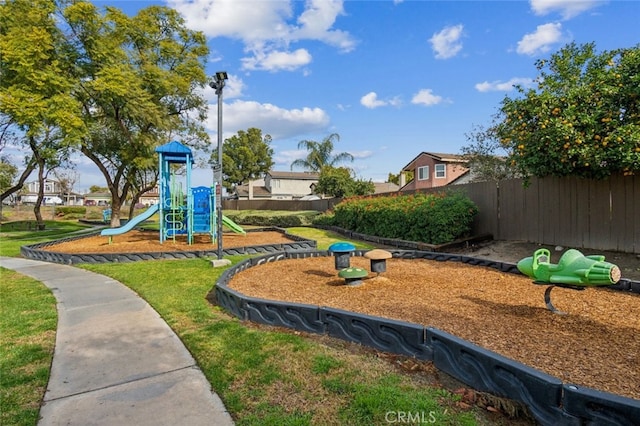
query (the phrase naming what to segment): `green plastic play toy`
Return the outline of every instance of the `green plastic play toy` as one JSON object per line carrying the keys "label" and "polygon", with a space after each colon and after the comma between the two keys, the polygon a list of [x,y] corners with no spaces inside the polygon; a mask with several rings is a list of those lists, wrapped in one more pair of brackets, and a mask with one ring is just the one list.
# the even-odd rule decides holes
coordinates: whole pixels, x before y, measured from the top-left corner
{"label": "green plastic play toy", "polygon": [[550,251],[546,249],[537,249],[533,256],[522,259],[517,264],[517,268],[524,274],[533,279],[535,284],[549,284],[550,286],[545,293],[545,301],[549,309],[554,312],[559,313],[553,306],[550,299],[551,290],[556,286],[578,290],[583,290],[588,287],[613,285],[619,281],[621,277],[620,269],[615,265],[605,261],[605,257],[601,255],[583,255],[579,250],[569,249],[563,254],[557,264],[550,263]]}

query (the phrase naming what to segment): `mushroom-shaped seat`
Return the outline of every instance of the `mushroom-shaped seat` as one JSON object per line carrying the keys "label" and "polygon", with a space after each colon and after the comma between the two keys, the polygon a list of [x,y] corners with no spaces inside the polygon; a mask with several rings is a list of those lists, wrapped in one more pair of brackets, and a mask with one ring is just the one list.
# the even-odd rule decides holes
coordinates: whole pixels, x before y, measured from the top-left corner
{"label": "mushroom-shaped seat", "polygon": [[367,277],[369,275],[365,269],[354,267],[350,267],[341,270],[338,274],[340,278],[344,278],[346,285],[355,286],[362,284],[362,279]]}
{"label": "mushroom-shaped seat", "polygon": [[350,267],[350,260],[351,252],[355,251],[355,246],[348,242],[337,242],[328,247],[328,251],[334,255],[335,261],[335,269],[339,270]]}
{"label": "mushroom-shaped seat", "polygon": [[364,257],[370,259],[370,263],[371,271],[379,274],[386,271],[386,260],[392,257],[391,253],[385,250],[379,249],[375,249],[369,251],[364,254]]}

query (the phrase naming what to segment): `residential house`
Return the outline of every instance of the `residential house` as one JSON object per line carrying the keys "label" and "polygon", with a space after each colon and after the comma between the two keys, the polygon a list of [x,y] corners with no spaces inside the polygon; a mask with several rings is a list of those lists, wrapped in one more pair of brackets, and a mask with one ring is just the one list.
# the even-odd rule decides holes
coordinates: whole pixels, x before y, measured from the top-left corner
{"label": "residential house", "polygon": [[157,204],[159,201],[159,187],[156,185],[154,188],[141,194],[141,195],[138,202],[145,205],[147,207]]}
{"label": "residential house", "polygon": [[268,171],[263,179],[251,180],[248,184],[240,185],[235,189],[239,199],[247,199],[251,200],[258,199],[291,200],[296,200],[314,193],[313,189],[318,182],[319,177],[319,173],[301,172],[275,171]]}
{"label": "residential house", "polygon": [[[58,180],[46,178],[43,183],[43,194],[44,192],[43,205],[53,204],[57,205],[64,204],[74,205],[82,203],[82,195],[72,192],[67,193],[60,182]],[[19,197],[20,204],[34,204],[36,203],[40,187],[40,182],[37,180],[26,183],[25,186],[26,192],[21,193]]]}
{"label": "residential house", "polygon": [[[467,162],[461,155],[425,152],[421,152],[405,166],[402,168],[400,176],[400,191],[406,191],[444,186],[456,183],[464,183],[465,177],[469,174],[469,170],[466,166]],[[407,172],[411,172],[413,178],[407,181]]]}

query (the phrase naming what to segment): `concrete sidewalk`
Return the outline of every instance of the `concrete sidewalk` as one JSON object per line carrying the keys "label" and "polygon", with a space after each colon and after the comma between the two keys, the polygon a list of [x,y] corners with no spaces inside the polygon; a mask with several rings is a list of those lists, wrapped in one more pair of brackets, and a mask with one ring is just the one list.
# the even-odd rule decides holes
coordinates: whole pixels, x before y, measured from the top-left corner
{"label": "concrete sidewalk", "polygon": [[37,279],[51,289],[58,302],[58,323],[55,349],[49,382],[40,413],[39,425],[117,425],[121,426],[162,425],[233,425],[233,421],[218,396],[210,390],[210,385],[190,354],[175,334],[155,311],[135,293],[120,283],[104,276],[69,266],[16,258],[0,257],[0,266]]}

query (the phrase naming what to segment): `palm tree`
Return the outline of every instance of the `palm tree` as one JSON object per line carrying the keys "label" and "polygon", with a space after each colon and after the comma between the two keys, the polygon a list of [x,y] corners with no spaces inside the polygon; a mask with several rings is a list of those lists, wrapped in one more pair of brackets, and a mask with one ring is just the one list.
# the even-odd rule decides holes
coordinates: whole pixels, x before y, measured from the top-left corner
{"label": "palm tree", "polygon": [[303,140],[298,143],[298,149],[305,148],[308,152],[306,158],[293,161],[291,165],[291,170],[295,167],[300,167],[308,171],[319,173],[323,167],[328,166],[334,167],[338,163],[347,161],[354,162],[354,157],[350,153],[344,152],[333,155],[334,140],[339,141],[340,137],[336,132],[324,138],[321,142],[309,140]]}

